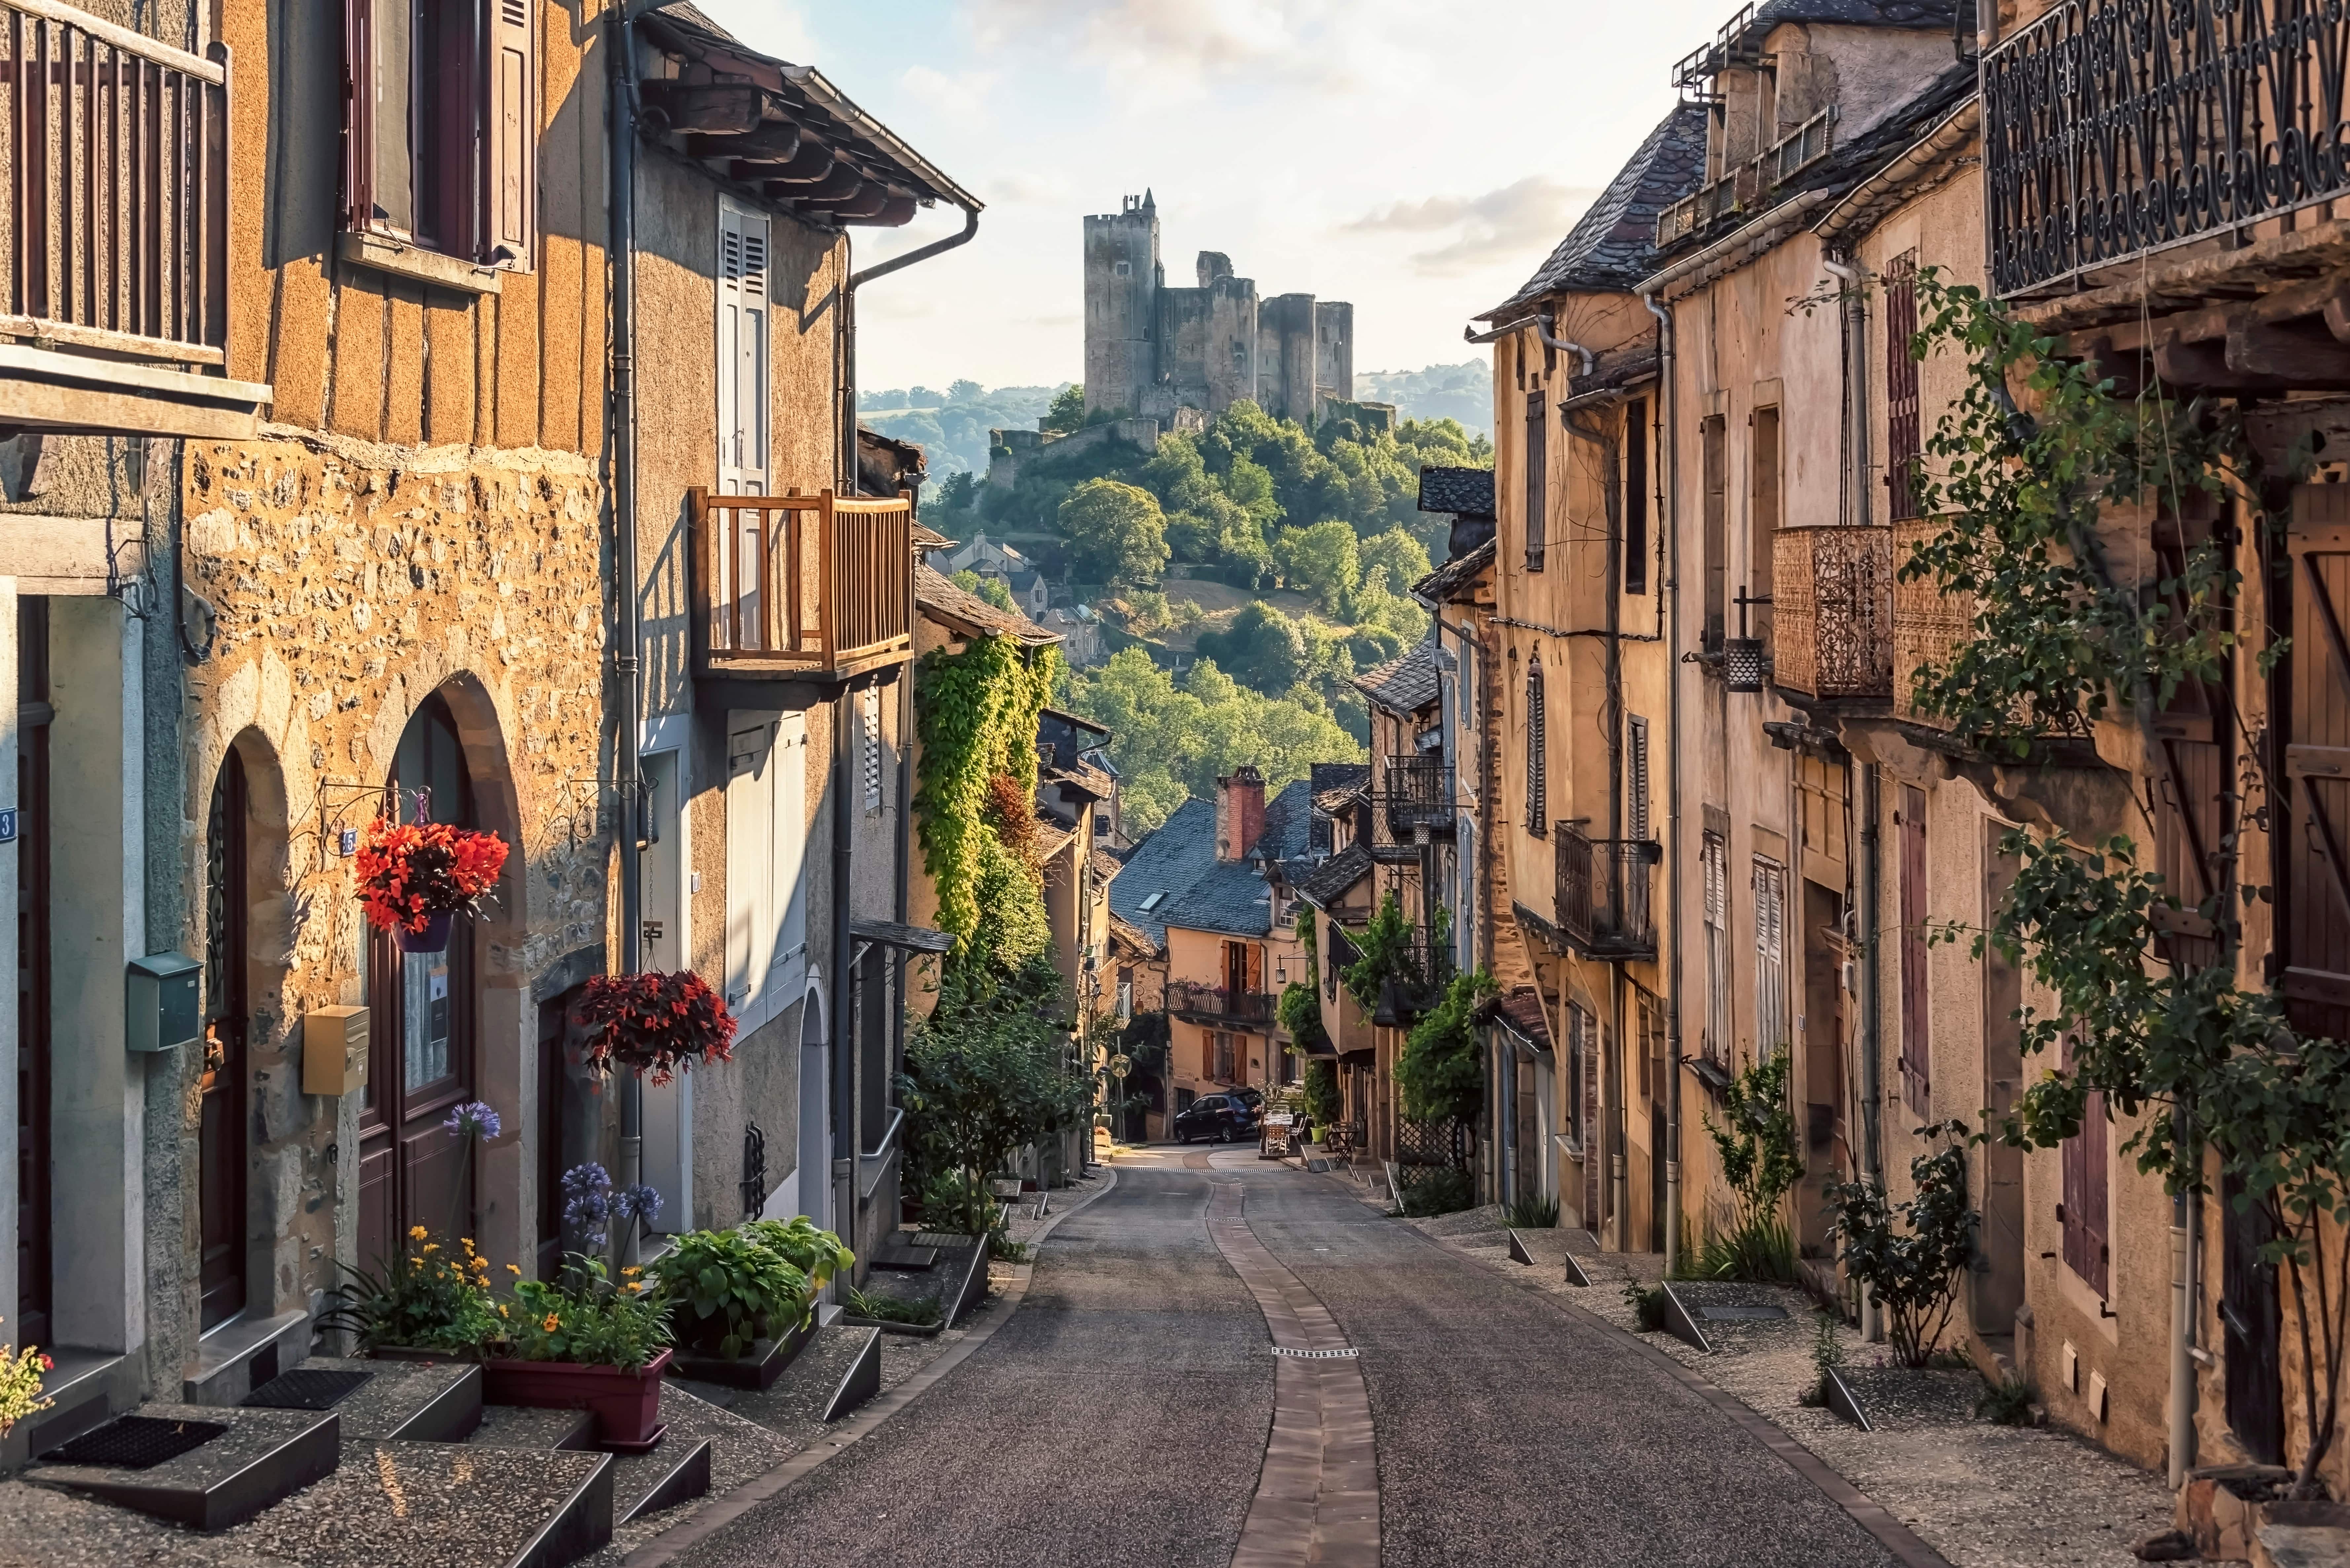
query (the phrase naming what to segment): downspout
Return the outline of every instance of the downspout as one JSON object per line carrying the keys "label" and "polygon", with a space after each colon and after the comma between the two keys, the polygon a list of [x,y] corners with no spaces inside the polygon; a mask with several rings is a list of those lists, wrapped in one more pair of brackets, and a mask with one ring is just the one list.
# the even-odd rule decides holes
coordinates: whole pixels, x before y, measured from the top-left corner
{"label": "downspout", "polygon": [[852,822],[849,798],[852,687],[844,687],[832,702],[832,756],[830,760],[832,946],[830,975],[832,1163],[830,1176],[835,1209],[832,1229],[859,1252],[867,1250],[856,1229],[855,1043],[852,1030],[851,921]]}
{"label": "downspout", "polygon": [[1658,589],[1666,600],[1668,677],[1667,766],[1668,779],[1666,856],[1670,950],[1668,967],[1667,1013],[1669,1072],[1666,1187],[1668,1199],[1664,1262],[1668,1276],[1677,1269],[1680,1246],[1681,1205],[1682,977],[1681,913],[1679,904],[1682,883],[1680,693],[1679,615],[1676,438],[1678,423],[1673,379],[1676,361],[1671,316],[1650,293],[1642,295],[1642,303],[1658,320],[1659,342],[1659,404],[1664,451],[1656,469],[1666,503],[1657,509],[1661,548],[1668,555]]}
{"label": "downspout", "polygon": [[[636,506],[636,391],[634,371],[634,152],[637,94],[633,24],[628,6],[616,12],[619,58],[611,87],[611,346],[610,361],[612,484],[618,612],[613,659],[618,710],[616,769],[619,800],[619,946],[611,965],[624,975],[639,971],[642,894],[640,763],[640,628]],[[642,1085],[636,1075],[625,1075],[620,1093],[619,1186],[633,1187],[642,1181]],[[620,1233],[620,1261],[631,1265],[637,1256],[639,1221],[632,1217]]]}
{"label": "downspout", "polygon": [[[2198,1205],[2193,1192],[2181,1191],[2174,1196],[2171,1232],[2172,1293],[2169,1342],[2168,1483],[2174,1492],[2185,1485],[2195,1446],[2193,1421],[2195,1387],[2194,1366],[2190,1347],[2195,1312],[2193,1295],[2194,1231]],[[2184,1107],[2173,1112],[2173,1133],[2184,1144],[2191,1128]]]}
{"label": "downspout", "polygon": [[859,272],[850,273],[842,291],[839,332],[839,398],[841,404],[841,493],[858,493],[855,297],[857,290],[866,284],[968,243],[976,234],[981,208],[973,205],[964,207],[965,223],[959,233],[925,244]]}

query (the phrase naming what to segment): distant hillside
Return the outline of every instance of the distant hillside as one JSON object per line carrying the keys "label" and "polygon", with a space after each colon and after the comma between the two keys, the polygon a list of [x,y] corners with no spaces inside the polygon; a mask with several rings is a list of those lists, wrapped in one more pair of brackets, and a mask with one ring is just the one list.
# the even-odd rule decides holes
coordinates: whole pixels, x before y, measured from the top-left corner
{"label": "distant hillside", "polygon": [[1035,428],[1061,386],[984,388],[971,380],[957,380],[943,393],[923,386],[862,391],[858,400],[860,422],[883,434],[924,445],[933,484],[963,472],[984,473],[988,463],[991,428]]}
{"label": "distant hillside", "polygon": [[1355,395],[1361,400],[1394,403],[1402,418],[1418,420],[1453,419],[1473,435],[1491,437],[1492,430],[1492,372],[1488,362],[1473,358],[1458,365],[1438,365],[1417,370],[1357,372]]}

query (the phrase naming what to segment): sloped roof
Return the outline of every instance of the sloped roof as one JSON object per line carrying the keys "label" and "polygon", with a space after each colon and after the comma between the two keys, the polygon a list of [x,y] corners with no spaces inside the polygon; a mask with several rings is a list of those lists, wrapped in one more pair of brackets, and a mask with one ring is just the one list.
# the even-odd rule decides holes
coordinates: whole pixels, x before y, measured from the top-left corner
{"label": "sloped roof", "polygon": [[1120,860],[1097,846],[1089,856],[1089,863],[1095,876],[1104,883],[1111,882],[1122,872],[1124,866]]}
{"label": "sloped roof", "polygon": [[1560,292],[1627,290],[1651,269],[1654,261],[1656,221],[1661,210],[1696,189],[1704,170],[1707,109],[1701,103],[1680,102],[1659,121],[1534,275],[1504,303],[1482,314],[1481,319],[1495,319],[1546,295]]}
{"label": "sloped roof", "polygon": [[961,588],[923,561],[914,565],[914,588],[919,607],[932,618],[972,635],[1011,635],[1032,646],[1060,640],[1016,610],[1003,610]]}
{"label": "sloped roof", "polygon": [[1435,634],[1431,633],[1408,652],[1355,679],[1353,684],[1372,701],[1394,712],[1408,715],[1437,701],[1441,689],[1436,657]]}
{"label": "sloped roof", "polygon": [[1155,957],[1162,950],[1161,946],[1154,942],[1149,934],[1139,926],[1113,912],[1110,919],[1112,946],[1123,946],[1139,957]]}
{"label": "sloped roof", "polygon": [[955,543],[944,535],[916,521],[911,525],[910,536],[913,546],[925,550],[951,546]]}
{"label": "sloped roof", "polygon": [[[1123,869],[1109,888],[1112,912],[1147,932],[1155,946],[1165,946],[1167,909],[1215,866],[1215,815],[1213,803],[1195,797],[1184,801],[1159,828],[1144,838],[1126,857]],[[1142,907],[1155,894],[1160,896],[1149,909]]]}
{"label": "sloped roof", "polygon": [[1284,864],[1304,858],[1311,850],[1312,787],[1307,780],[1294,780],[1267,803],[1264,826],[1252,851],[1252,856]]}
{"label": "sloped roof", "polygon": [[1474,587],[1478,579],[1492,567],[1496,555],[1495,540],[1488,539],[1485,543],[1468,554],[1447,562],[1413,585],[1410,590],[1415,596],[1430,600],[1447,600]]}
{"label": "sloped roof", "polygon": [[[1333,840],[1331,816],[1369,784],[1370,770],[1368,763],[1318,763],[1311,764],[1308,784],[1312,794],[1312,825],[1308,853],[1328,855]],[[1289,878],[1294,887],[1300,877],[1292,874]]]}
{"label": "sloped roof", "polygon": [[1332,857],[1296,885],[1300,896],[1315,907],[1324,909],[1355,886],[1374,867],[1368,851],[1357,843]]}
{"label": "sloped roof", "polygon": [[1249,861],[1215,863],[1188,888],[1160,907],[1166,926],[1237,935],[1264,936],[1272,930],[1272,888]]}
{"label": "sloped roof", "polygon": [[1481,1012],[1528,1044],[1545,1051],[1551,1048],[1549,1023],[1538,992],[1531,985],[1521,985],[1487,1003]]}
{"label": "sloped roof", "polygon": [[1487,518],[1495,516],[1493,470],[1425,464],[1419,471],[1418,511]]}

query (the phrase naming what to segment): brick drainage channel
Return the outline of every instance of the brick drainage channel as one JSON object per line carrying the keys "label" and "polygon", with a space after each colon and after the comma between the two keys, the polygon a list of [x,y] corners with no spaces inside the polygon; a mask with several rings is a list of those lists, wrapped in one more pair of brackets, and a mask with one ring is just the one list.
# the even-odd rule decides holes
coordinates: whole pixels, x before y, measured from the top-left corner
{"label": "brick drainage channel", "polygon": [[1341,1568],[1377,1568],[1379,1559],[1379,1503],[1377,1463],[1369,1404],[1356,1353],[1325,1305],[1257,1239],[1242,1216],[1245,1190],[1238,1181],[1217,1180],[1212,1185],[1207,1224],[1211,1236],[1258,1304],[1265,1319],[1276,1361],[1274,1411],[1263,1469],[1232,1561],[1232,1568],[1281,1568],[1307,1563],[1335,1564]]}

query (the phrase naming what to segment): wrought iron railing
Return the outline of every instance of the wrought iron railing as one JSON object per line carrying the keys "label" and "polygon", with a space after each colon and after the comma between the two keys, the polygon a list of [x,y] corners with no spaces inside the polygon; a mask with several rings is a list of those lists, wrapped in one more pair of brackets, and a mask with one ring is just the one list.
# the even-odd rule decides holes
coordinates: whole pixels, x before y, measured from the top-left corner
{"label": "wrought iron railing", "polygon": [[2343,140],[2350,14],[2334,0],[2069,0],[1984,54],[1982,64],[1982,119],[1991,284],[2000,294],[2022,292],[2350,192],[2350,163]]}
{"label": "wrought iron railing", "polygon": [[0,243],[7,257],[8,298],[0,335],[191,363],[221,364],[225,342],[229,71],[224,46],[203,57],[52,0],[0,0],[0,159],[8,168],[10,203]]}
{"label": "wrought iron railing", "polygon": [[[1975,609],[1971,596],[1949,593],[1931,575],[1893,583],[1891,594],[1892,662],[1888,674],[1892,709],[1895,716],[1931,727],[1949,729],[1949,722],[1924,711],[1917,705],[1915,674],[1921,666],[1946,667],[1955,649],[1971,634]],[[1942,518],[1919,518],[1897,523],[1892,526],[1891,556],[1896,575],[1918,545],[1939,535],[1947,524]]]}
{"label": "wrought iron railing", "polygon": [[815,496],[729,496],[691,492],[695,545],[693,581],[698,636],[705,667],[712,674],[788,676],[816,672],[842,675],[911,659],[911,499],[842,498],[827,490]]}
{"label": "wrought iron railing", "polygon": [[1275,1015],[1277,999],[1270,993],[1239,991],[1187,981],[1170,981],[1166,992],[1166,1006],[1170,1013],[1262,1023]]}
{"label": "wrought iron railing", "polygon": [[1454,768],[1437,763],[1414,761],[1388,763],[1385,770],[1386,787],[1383,799],[1390,831],[1400,838],[1409,838],[1415,829],[1421,826],[1449,831],[1453,827],[1456,808]]}
{"label": "wrought iron railing", "polygon": [[1774,680],[1777,686],[1819,698],[1882,698],[1890,694],[1891,658],[1892,530],[1885,527],[1802,526],[1779,529],[1773,540]]}
{"label": "wrought iron railing", "polygon": [[1658,952],[1653,908],[1653,870],[1661,848],[1654,839],[1589,839],[1577,823],[1559,822],[1555,826],[1555,913],[1557,925],[1569,942],[1590,956],[1605,959],[1653,959]]}

